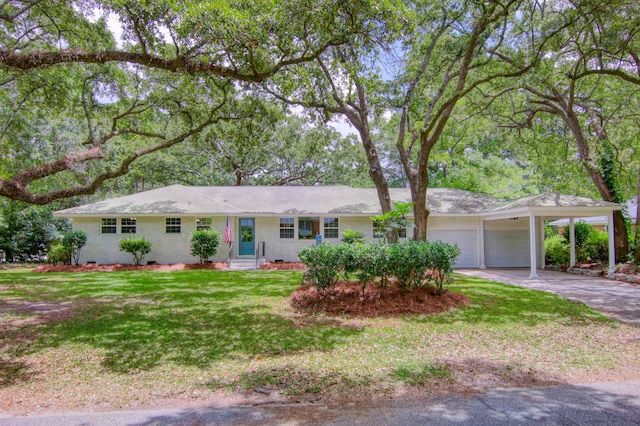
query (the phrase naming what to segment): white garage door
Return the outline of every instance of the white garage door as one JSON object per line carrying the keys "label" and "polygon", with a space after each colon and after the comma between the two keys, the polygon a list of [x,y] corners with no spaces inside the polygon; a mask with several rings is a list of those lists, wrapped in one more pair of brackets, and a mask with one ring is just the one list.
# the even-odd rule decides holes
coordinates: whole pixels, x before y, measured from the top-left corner
{"label": "white garage door", "polygon": [[530,257],[529,234],[528,230],[485,230],[485,263],[487,267],[530,267]]}
{"label": "white garage door", "polygon": [[428,240],[432,241],[439,240],[446,243],[453,244],[457,244],[461,252],[455,263],[455,268],[463,268],[467,267],[476,268],[478,267],[477,240],[477,231],[448,231],[438,230],[436,231],[428,231]]}

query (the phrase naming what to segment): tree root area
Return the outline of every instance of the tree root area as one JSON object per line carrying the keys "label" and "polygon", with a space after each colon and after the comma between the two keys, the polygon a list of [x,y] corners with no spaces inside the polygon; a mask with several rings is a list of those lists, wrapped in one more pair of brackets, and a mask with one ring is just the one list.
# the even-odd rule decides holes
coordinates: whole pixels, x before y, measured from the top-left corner
{"label": "tree root area", "polygon": [[449,291],[443,295],[437,295],[436,288],[431,286],[418,287],[410,290],[403,289],[396,282],[391,282],[384,288],[376,285],[368,286],[363,295],[362,286],[358,283],[339,281],[336,285],[324,291],[319,291],[313,286],[304,286],[294,291],[289,299],[290,304],[297,312],[316,313],[341,314],[364,317],[395,316],[430,314],[436,314],[470,304],[467,296]]}

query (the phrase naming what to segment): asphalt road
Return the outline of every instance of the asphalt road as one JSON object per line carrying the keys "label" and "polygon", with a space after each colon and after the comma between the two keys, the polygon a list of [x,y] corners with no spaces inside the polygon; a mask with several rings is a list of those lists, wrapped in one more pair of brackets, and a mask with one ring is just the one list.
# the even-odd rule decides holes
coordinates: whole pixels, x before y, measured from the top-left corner
{"label": "asphalt road", "polygon": [[384,399],[375,403],[321,404],[297,404],[211,408],[106,412],[98,413],[69,413],[36,417],[0,418],[0,425],[33,426],[104,425],[110,426],[133,425],[145,426],[176,425],[336,425],[475,425],[640,425],[640,381],[620,383],[605,383],[579,386],[567,385],[543,387],[504,389],[495,389],[483,394],[441,396],[425,399]]}

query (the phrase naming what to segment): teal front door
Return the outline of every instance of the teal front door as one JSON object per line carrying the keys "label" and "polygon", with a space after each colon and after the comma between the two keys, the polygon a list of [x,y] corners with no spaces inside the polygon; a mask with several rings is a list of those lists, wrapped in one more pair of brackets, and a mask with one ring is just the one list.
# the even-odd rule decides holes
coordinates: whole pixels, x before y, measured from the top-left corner
{"label": "teal front door", "polygon": [[245,255],[255,255],[255,218],[240,218],[239,221],[239,236],[238,240],[240,241],[239,246],[238,253],[240,256]]}

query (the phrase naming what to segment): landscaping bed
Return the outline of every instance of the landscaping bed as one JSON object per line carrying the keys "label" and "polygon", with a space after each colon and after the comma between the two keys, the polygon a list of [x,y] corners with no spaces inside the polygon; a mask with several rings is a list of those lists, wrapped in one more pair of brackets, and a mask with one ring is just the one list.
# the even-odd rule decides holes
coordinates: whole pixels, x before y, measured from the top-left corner
{"label": "landscaping bed", "polygon": [[470,303],[466,296],[449,291],[443,295],[438,295],[436,287],[432,286],[415,287],[409,290],[401,288],[396,281],[390,281],[386,288],[377,285],[369,286],[363,291],[362,286],[354,282],[340,281],[335,285],[322,292],[313,286],[305,286],[298,289],[290,296],[289,302],[296,311],[312,313],[342,314],[367,317],[412,315],[421,314],[435,314],[447,311],[456,307],[464,306]]}

